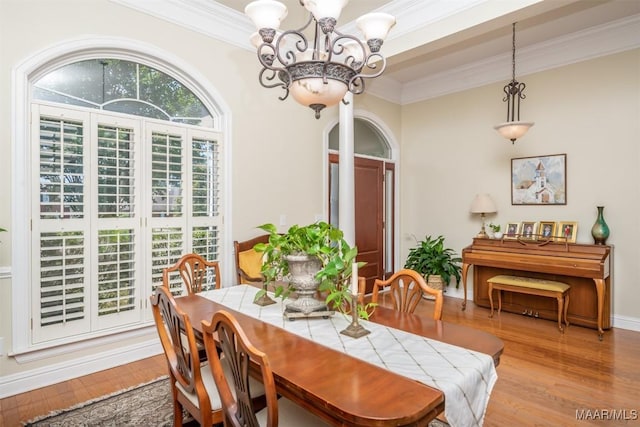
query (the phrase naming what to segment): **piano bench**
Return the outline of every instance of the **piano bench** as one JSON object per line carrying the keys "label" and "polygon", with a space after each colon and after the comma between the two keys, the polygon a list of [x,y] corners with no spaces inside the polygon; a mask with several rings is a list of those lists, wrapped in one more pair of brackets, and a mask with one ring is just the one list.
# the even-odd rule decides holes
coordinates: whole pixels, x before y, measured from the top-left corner
{"label": "piano bench", "polygon": [[562,321],[563,317],[566,325],[568,326],[567,312],[569,303],[569,293],[570,287],[568,284],[556,281],[535,278],[504,275],[497,275],[487,280],[489,301],[490,301],[491,312],[489,317],[493,317],[494,308],[493,299],[493,289],[498,290],[498,314],[501,310],[502,306],[502,293],[499,291],[506,291],[515,292],[546,297],[555,297],[558,302],[558,326],[560,331],[563,332]]}

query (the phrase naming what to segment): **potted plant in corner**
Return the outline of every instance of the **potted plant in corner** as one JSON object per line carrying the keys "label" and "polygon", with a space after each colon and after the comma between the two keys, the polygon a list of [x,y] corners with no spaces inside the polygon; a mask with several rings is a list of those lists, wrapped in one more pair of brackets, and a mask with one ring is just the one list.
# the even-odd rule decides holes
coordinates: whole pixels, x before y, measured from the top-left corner
{"label": "potted plant in corner", "polygon": [[[316,311],[326,311],[328,305],[340,311],[350,299],[350,282],[352,267],[357,255],[357,247],[352,247],[345,241],[341,230],[325,222],[320,221],[304,226],[293,225],[286,233],[278,233],[276,225],[268,223],[257,227],[269,234],[269,243],[257,243],[253,248],[258,252],[264,253],[264,262],[261,271],[265,279],[265,284],[277,281],[283,282],[275,287],[275,296],[285,298],[294,290],[299,298],[286,305],[287,312],[300,312],[306,315]],[[315,298],[316,290],[327,293],[326,301],[320,301]],[[367,317],[367,307],[357,307],[360,317]],[[256,299],[261,298],[266,292],[266,286],[256,294]]]}
{"label": "potted plant in corner", "polygon": [[444,286],[448,286],[452,277],[456,277],[456,287],[458,286],[461,276],[461,270],[460,263],[462,259],[456,255],[453,249],[444,247],[444,237],[440,236],[434,239],[430,236],[425,236],[425,240],[417,241],[417,246],[410,250],[406,261],[404,267],[418,272],[423,275],[425,279],[431,287],[442,290]]}

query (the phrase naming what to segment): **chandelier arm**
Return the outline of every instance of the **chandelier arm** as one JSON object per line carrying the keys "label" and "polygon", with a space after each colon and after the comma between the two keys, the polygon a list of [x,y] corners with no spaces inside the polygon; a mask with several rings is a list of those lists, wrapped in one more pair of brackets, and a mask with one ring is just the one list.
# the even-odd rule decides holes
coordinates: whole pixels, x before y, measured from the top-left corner
{"label": "chandelier arm", "polygon": [[526,98],[526,94],[525,96],[524,91],[526,88],[526,84],[522,82],[521,81],[518,85],[518,95],[520,99],[524,99]]}
{"label": "chandelier arm", "polygon": [[[371,78],[375,78],[380,76],[384,71],[386,67],[386,58],[381,55],[382,54],[376,53],[372,53],[367,56],[364,62],[367,68],[373,70],[379,69],[374,73],[367,74],[360,72],[354,77]],[[372,63],[371,64],[371,60],[377,58],[380,60],[380,66],[378,67],[377,61]],[[362,71],[365,67],[363,66]]]}
{"label": "chandelier arm", "polygon": [[[274,81],[278,74],[275,70],[266,69],[268,68],[263,68],[259,74],[259,81],[262,86],[266,88],[270,88],[281,87],[286,88],[286,84],[282,81],[273,83],[267,83],[270,81]],[[269,75],[267,74],[268,70],[271,74]]]}
{"label": "chandelier arm", "polygon": [[350,80],[349,85],[349,91],[353,93],[354,95],[358,95],[363,93],[365,89],[365,81],[362,75],[356,75]]}
{"label": "chandelier arm", "polygon": [[320,58],[320,49],[318,44],[317,46],[318,48],[314,50],[314,56],[314,60],[322,60],[326,62],[331,62],[333,55],[333,48],[335,40],[332,41],[329,35],[325,33],[324,38],[324,53],[326,54],[326,58]]}
{"label": "chandelier arm", "polygon": [[[280,100],[284,100],[288,97],[289,91],[289,85],[291,81],[291,76],[288,70],[285,68],[264,67],[259,73],[259,82],[263,87],[268,88],[275,88],[280,87],[285,91],[284,95],[279,97]],[[281,81],[274,83],[269,83],[270,81],[274,81],[276,77]],[[267,74],[268,70],[271,74]]]}
{"label": "chandelier arm", "polygon": [[[289,30],[284,32],[283,32],[276,42],[274,49],[278,62],[284,66],[297,62],[296,53],[304,53],[308,47],[308,42],[303,33],[297,30]],[[294,48],[284,48],[287,42],[287,41],[297,40],[293,44]]]}
{"label": "chandelier arm", "polygon": [[337,36],[333,41],[331,47],[332,53],[339,56],[344,53],[346,49],[345,44],[350,43],[354,43],[360,50],[361,54],[357,56],[353,53],[350,53],[344,60],[344,64],[358,72],[362,69],[364,62],[363,60],[358,61],[357,57],[364,58],[367,56],[367,51],[365,46],[360,39],[352,35],[344,34],[335,31]]}

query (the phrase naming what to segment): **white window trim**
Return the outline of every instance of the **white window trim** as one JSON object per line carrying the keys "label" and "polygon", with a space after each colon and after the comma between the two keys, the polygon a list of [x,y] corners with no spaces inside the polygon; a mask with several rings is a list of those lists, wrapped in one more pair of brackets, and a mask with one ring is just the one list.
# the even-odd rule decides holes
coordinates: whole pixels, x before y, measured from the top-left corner
{"label": "white window trim", "polygon": [[[32,167],[29,158],[29,149],[31,138],[31,96],[30,83],[54,68],[77,61],[107,56],[146,64],[176,78],[192,90],[219,119],[214,124],[216,130],[222,132],[226,146],[221,161],[223,186],[221,190],[223,200],[222,213],[226,230],[232,230],[231,215],[232,198],[231,191],[231,157],[232,153],[231,110],[211,82],[185,60],[153,45],[126,38],[96,37],[70,39],[38,51],[13,68],[12,73],[11,113],[12,167],[12,237],[12,345],[10,356],[35,350],[30,341],[30,314],[16,307],[31,307],[31,286],[25,285],[31,283],[32,277],[29,269],[30,245],[23,237],[30,235],[30,219],[25,213],[31,211],[29,193],[23,190],[29,187],[30,178],[28,172]],[[232,232],[224,232],[220,257],[223,284],[233,281]],[[95,344],[100,344],[99,338]]]}

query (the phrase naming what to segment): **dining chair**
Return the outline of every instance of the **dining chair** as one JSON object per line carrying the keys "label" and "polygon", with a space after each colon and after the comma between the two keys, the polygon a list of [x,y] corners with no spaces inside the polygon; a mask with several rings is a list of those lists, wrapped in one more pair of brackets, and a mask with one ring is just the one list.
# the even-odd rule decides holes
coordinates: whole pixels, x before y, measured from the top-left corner
{"label": "dining chair", "polygon": [[[253,346],[235,317],[227,311],[219,310],[213,316],[211,322],[202,321],[203,336],[207,353],[211,366],[211,372],[221,398],[225,421],[225,426],[240,427],[250,427],[261,426],[272,427],[281,426],[304,427],[326,426],[330,425],[285,397],[277,397],[274,377],[267,354]],[[266,407],[256,413],[251,397],[254,393],[249,375],[250,367],[253,363],[257,364],[266,395]],[[230,377],[225,374],[222,361],[229,361],[230,368],[234,375]],[[221,355],[218,354],[219,347]]]}
{"label": "dining chair", "polygon": [[234,241],[234,250],[237,279],[237,284],[262,284],[264,280],[261,271],[263,254],[254,250],[254,246],[258,243],[268,243],[269,239],[269,234],[264,234],[245,241]]}
{"label": "dining chair", "polygon": [[221,285],[220,280],[220,269],[218,261],[209,261],[194,252],[183,256],[172,266],[163,269],[163,285],[171,290],[172,278],[170,273],[178,272],[186,289],[189,294],[198,293],[207,288],[219,289]]}
{"label": "dining chair", "polygon": [[441,290],[436,290],[428,286],[422,275],[414,270],[408,269],[403,269],[394,273],[389,279],[385,280],[375,279],[371,301],[374,303],[378,302],[379,293],[381,289],[388,288],[394,308],[399,311],[413,313],[418,304],[422,299],[423,294],[427,294],[435,296],[433,318],[440,321],[442,317],[443,299],[443,295]]}
{"label": "dining chair", "polygon": [[168,362],[170,383],[174,408],[174,426],[181,426],[183,419],[183,408],[204,427],[223,422],[223,415],[221,401],[215,385],[211,379],[208,365],[201,365],[193,329],[187,315],[178,308],[170,291],[167,287],[159,286],[151,297],[153,316],[163,349]]}

